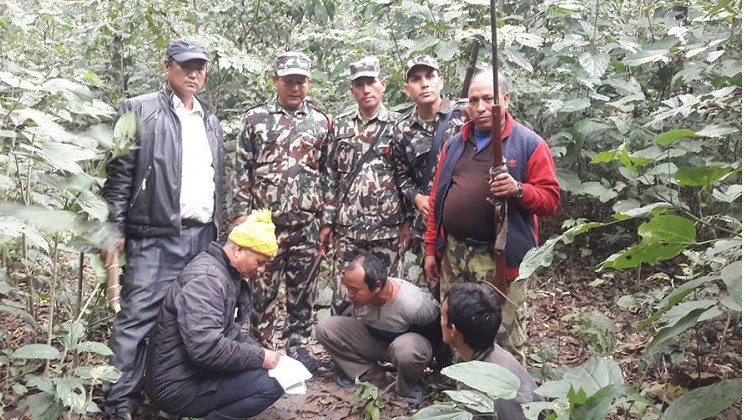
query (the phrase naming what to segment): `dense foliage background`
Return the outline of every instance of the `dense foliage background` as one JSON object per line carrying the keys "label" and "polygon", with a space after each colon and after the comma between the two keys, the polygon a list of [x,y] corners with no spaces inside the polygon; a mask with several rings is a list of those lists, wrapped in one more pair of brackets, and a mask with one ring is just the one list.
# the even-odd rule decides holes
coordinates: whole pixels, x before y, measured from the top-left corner
{"label": "dense foliage background", "polygon": [[[311,96],[333,116],[353,104],[348,92],[348,62],[369,54],[378,55],[388,79],[387,104],[404,107],[403,76],[406,59],[422,53],[432,54],[442,63],[448,96],[458,93],[473,39],[490,44],[487,0],[297,0],[290,2],[274,0],[71,0],[67,1],[7,0],[0,4],[0,139],[0,312],[20,322],[20,328],[0,330],[0,371],[5,379],[0,390],[0,407],[23,407],[36,418],[56,418],[65,413],[90,413],[98,410],[92,398],[95,386],[115,373],[101,361],[110,350],[92,337],[105,336],[110,314],[103,304],[99,262],[89,254],[113,238],[104,222],[107,209],[99,194],[106,160],[130,147],[114,135],[115,108],[120,99],[157,89],[163,81],[160,62],[167,44],[173,37],[192,36],[203,41],[213,56],[204,97],[218,107],[231,151],[243,109],[272,95],[270,76],[275,55],[289,49],[303,50],[315,60]],[[631,327],[653,334],[641,366],[680,362],[690,355],[678,346],[710,325],[725,326],[719,339],[741,329],[741,70],[741,1],[733,0],[642,1],[638,0],[506,0],[500,5],[499,32],[502,69],[513,77],[513,114],[547,138],[557,163],[568,221],[522,265],[525,277],[538,268],[599,270],[596,279],[637,283],[644,292],[621,297],[616,307],[643,314],[647,321]],[[573,322],[587,334],[587,346],[602,359],[591,359],[582,367],[557,369],[545,390],[559,418],[600,418],[623,402],[631,401],[633,417],[700,418],[720,412],[740,399],[741,359],[729,377],[678,397],[670,406],[643,400],[648,390],[642,383],[625,384],[613,359],[612,313],[590,313],[578,308]],[[481,49],[481,63],[488,63],[490,47]]]}

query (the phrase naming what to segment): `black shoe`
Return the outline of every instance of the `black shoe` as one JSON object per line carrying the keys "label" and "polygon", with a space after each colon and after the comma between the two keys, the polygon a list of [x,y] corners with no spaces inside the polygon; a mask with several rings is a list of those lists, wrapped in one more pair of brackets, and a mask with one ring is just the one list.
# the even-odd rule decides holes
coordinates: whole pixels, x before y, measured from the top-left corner
{"label": "black shoe", "polygon": [[312,373],[315,374],[318,368],[318,362],[309,352],[305,347],[301,347],[292,354],[290,356],[299,361]]}

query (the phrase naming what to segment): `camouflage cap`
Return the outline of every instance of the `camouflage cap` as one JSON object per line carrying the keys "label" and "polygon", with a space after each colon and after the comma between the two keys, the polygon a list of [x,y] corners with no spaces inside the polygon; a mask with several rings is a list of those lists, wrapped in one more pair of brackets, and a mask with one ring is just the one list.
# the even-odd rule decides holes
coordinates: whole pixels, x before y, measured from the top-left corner
{"label": "camouflage cap", "polygon": [[349,67],[350,71],[350,80],[353,81],[358,78],[363,77],[371,77],[375,78],[380,76],[380,69],[379,62],[377,58],[372,56],[364,57],[358,61],[350,63]]}
{"label": "camouflage cap", "polygon": [[204,60],[209,61],[205,48],[202,44],[192,39],[182,38],[173,40],[168,47],[166,53],[166,59],[172,59],[180,63],[192,60]]}
{"label": "camouflage cap", "polygon": [[439,66],[436,60],[432,56],[426,55],[420,55],[422,56],[417,56],[407,62],[406,79],[408,79],[411,71],[414,67],[419,66],[424,66],[439,71]]}
{"label": "camouflage cap", "polygon": [[310,69],[311,71],[312,61],[308,56],[300,52],[286,52],[279,55],[276,59],[276,75],[281,76],[292,75],[294,74],[309,77],[311,76]]}

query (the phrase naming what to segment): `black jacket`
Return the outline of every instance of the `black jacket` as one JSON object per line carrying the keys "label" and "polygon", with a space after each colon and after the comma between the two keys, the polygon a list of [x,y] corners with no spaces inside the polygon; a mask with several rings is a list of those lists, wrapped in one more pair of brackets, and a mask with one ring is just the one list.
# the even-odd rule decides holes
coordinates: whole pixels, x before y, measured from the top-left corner
{"label": "black jacket", "polygon": [[264,350],[258,343],[241,333],[241,323],[249,319],[253,307],[248,286],[229,261],[221,246],[216,242],[212,242],[207,250],[196,257],[190,262],[168,291],[149,340],[145,384],[147,395],[162,409],[176,414],[193,400],[196,387],[202,378],[214,376],[224,372],[235,372],[261,368],[264,357]]}
{"label": "black jacket", "polygon": [[[110,205],[109,221],[113,222],[125,236],[144,237],[175,236],[180,234],[181,221],[180,214],[181,169],[182,152],[180,123],[173,107],[173,94],[167,83],[161,91],[142,95],[123,101],[119,110],[119,116],[134,110],[138,123],[138,135],[133,141],[132,149],[111,161],[106,167],[107,178],[101,195]],[[199,100],[204,112],[204,122],[213,159],[215,190],[214,214],[213,218],[218,234],[223,232],[226,215],[225,199],[223,130],[215,114],[215,109]]]}

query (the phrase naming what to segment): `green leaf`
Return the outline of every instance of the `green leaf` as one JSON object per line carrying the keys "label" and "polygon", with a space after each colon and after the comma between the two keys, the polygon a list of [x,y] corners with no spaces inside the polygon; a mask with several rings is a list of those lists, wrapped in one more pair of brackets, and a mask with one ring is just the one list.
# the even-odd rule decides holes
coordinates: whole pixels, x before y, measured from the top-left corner
{"label": "green leaf", "polygon": [[562,106],[559,110],[559,112],[566,113],[575,112],[580,111],[587,108],[591,106],[591,100],[587,97],[583,97],[585,98],[580,98],[574,99],[564,102]]}
{"label": "green leaf", "polygon": [[60,327],[66,333],[59,337],[59,341],[65,348],[70,349],[76,349],[79,342],[85,335],[85,327],[82,322],[78,321],[69,321],[64,323]]}
{"label": "green leaf", "polygon": [[721,301],[731,309],[741,312],[742,308],[741,304],[742,300],[742,261],[740,260],[732,263],[724,267],[721,271],[721,277],[724,283],[726,284],[728,292],[728,296]]}
{"label": "green leaf", "polygon": [[662,146],[668,146],[678,140],[685,138],[693,138],[697,136],[695,132],[689,129],[674,129],[676,130],[671,130],[657,136],[654,140],[656,143]]}
{"label": "green leaf", "polygon": [[595,78],[601,78],[607,70],[611,59],[610,55],[605,53],[592,54],[585,52],[580,54],[578,59],[580,64],[590,77]]}
{"label": "green leaf", "polygon": [[59,351],[54,347],[44,344],[29,344],[16,349],[11,356],[12,358],[33,359],[56,359],[59,355]]}
{"label": "green leaf", "polygon": [[674,400],[666,411],[662,414],[662,420],[675,420],[679,419],[692,420],[705,419],[714,417],[723,410],[731,406],[741,399],[742,389],[741,378],[728,380],[719,382],[709,386],[695,389],[686,393]]}
{"label": "green leaf", "polygon": [[709,188],[720,181],[724,179],[730,174],[737,170],[734,168],[723,166],[705,166],[689,167],[680,167],[675,174],[675,178],[681,186],[692,186],[696,187]]}
{"label": "green leaf", "polygon": [[678,322],[669,327],[663,328],[657,333],[653,340],[648,346],[645,351],[645,356],[650,357],[665,344],[673,339],[678,338],[680,334],[695,325],[702,314],[707,311],[709,307],[704,308],[697,308],[691,311],[686,315],[681,318]]}
{"label": "green leaf", "polygon": [[645,263],[654,263],[675,257],[684,249],[695,243],[696,232],[694,223],[686,218],[674,215],[657,215],[647,222],[639,225],[638,232],[643,238],[640,244],[635,245],[609,257],[602,264],[601,269],[613,268],[620,269],[633,268]]}
{"label": "green leaf", "polygon": [[444,393],[450,397],[454,401],[465,405],[469,409],[473,410],[480,413],[494,413],[494,401],[487,396],[477,391],[471,390],[461,390],[457,391],[449,390],[445,390]]}
{"label": "green leaf", "polygon": [[57,420],[62,418],[62,407],[60,402],[56,401],[53,394],[43,392],[41,393],[35,394],[28,397],[25,402],[26,407],[30,413],[33,420]]}
{"label": "green leaf", "polygon": [[580,189],[579,193],[584,194],[590,195],[598,198],[601,202],[605,203],[614,198],[619,194],[615,191],[602,185],[601,183],[593,181],[588,182],[583,182]]}
{"label": "green leaf", "polygon": [[727,135],[737,133],[739,130],[736,128],[731,126],[719,124],[709,125],[700,130],[695,133],[697,136],[706,137],[712,137],[716,138],[723,137]]}
{"label": "green leaf", "polygon": [[104,356],[110,356],[112,353],[111,349],[106,345],[102,343],[98,342],[89,341],[85,341],[80,343],[76,348],[77,352],[93,353],[98,354]]}
{"label": "green leaf", "polygon": [[604,358],[592,357],[583,364],[579,366],[568,369],[562,380],[546,382],[535,390],[539,394],[549,398],[557,398],[566,397],[572,388],[576,390],[582,389],[590,397],[601,389],[613,385],[621,385],[625,384],[621,370],[617,362],[613,360]]}
{"label": "green leaf", "polygon": [[425,408],[419,411],[409,418],[413,420],[473,420],[473,415],[463,409],[458,407],[453,403],[440,403]]}
{"label": "green leaf", "polygon": [[116,144],[130,141],[136,137],[138,132],[138,126],[135,111],[129,111],[120,117],[115,123],[113,137]]}
{"label": "green leaf", "polygon": [[57,378],[54,380],[56,387],[56,394],[57,396],[65,407],[69,407],[73,411],[79,413],[84,413],[86,406],[86,393],[83,382],[80,378],[70,377],[63,378]]}
{"label": "green leaf", "polygon": [[572,414],[575,419],[605,419],[614,406],[613,402],[618,398],[627,394],[630,388],[623,384],[613,384],[600,389],[596,392],[582,404],[574,409]]}
{"label": "green leaf", "polygon": [[514,399],[516,396],[520,386],[520,381],[515,375],[505,368],[496,364],[479,361],[469,361],[471,362],[460,363],[447,367],[442,370],[442,374],[459,381],[470,387],[482,392],[492,398]]}
{"label": "green leaf", "polygon": [[639,52],[635,54],[630,54],[625,57],[622,61],[624,65],[631,66],[637,66],[658,61],[662,61],[664,62],[668,61],[667,55],[670,51],[667,49],[655,49],[653,50],[647,50]]}
{"label": "green leaf", "polygon": [[533,72],[533,67],[524,54],[521,53],[521,52],[510,47],[506,47],[503,51],[505,56],[508,61],[522,68],[531,73]]}
{"label": "green leaf", "polygon": [[625,220],[631,218],[637,218],[646,217],[653,214],[662,214],[675,207],[669,203],[661,202],[646,205],[646,206],[630,208],[626,210],[618,210],[613,217],[615,220]]}
{"label": "green leaf", "polygon": [[519,269],[519,276],[515,281],[529,278],[539,267],[547,267],[551,265],[553,260],[554,247],[560,242],[567,244],[571,243],[577,235],[598,227],[605,226],[601,223],[595,222],[590,223],[582,223],[567,230],[563,234],[549,239],[540,247],[530,249],[524,257]]}

